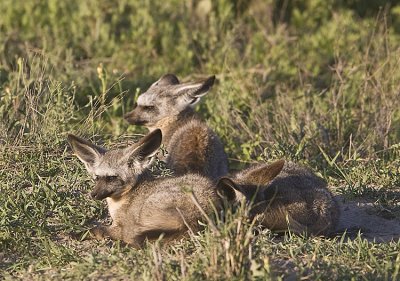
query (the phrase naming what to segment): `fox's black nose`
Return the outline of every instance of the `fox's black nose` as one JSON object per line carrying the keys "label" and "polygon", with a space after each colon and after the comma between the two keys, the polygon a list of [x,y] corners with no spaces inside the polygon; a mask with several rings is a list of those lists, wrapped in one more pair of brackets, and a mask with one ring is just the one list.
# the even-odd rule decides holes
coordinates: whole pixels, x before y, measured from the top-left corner
{"label": "fox's black nose", "polygon": [[96,199],[97,193],[96,191],[92,191],[90,194],[90,196],[94,199]]}
{"label": "fox's black nose", "polygon": [[96,186],[92,192],[91,191],[90,196],[94,199],[98,200],[102,200],[112,195],[114,191],[112,190],[110,190],[104,186],[100,185],[101,186]]}
{"label": "fox's black nose", "polygon": [[134,102],[132,108],[133,110],[137,108],[138,106],[137,102]]}
{"label": "fox's black nose", "polygon": [[132,112],[128,112],[128,113],[124,115],[124,119],[128,121],[129,121],[130,117],[131,119],[133,114]]}

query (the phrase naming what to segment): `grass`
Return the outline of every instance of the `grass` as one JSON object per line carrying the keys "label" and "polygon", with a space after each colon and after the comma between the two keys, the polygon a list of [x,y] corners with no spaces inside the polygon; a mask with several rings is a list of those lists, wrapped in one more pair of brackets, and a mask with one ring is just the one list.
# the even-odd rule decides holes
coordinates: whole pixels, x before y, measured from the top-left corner
{"label": "grass", "polygon": [[112,5],[107,1],[3,1],[0,7],[0,279],[12,280],[116,279],[173,280],[275,280],[295,278],[309,280],[399,280],[400,240],[377,243],[357,234],[332,238],[300,237],[289,234],[278,236],[243,219],[244,209],[232,214],[228,212],[226,220],[215,218],[220,237],[209,228],[167,247],[154,243],[136,251],[111,241],[80,241],[75,234],[85,232],[97,221],[108,221],[105,204],[90,199],[88,194],[93,184],[78,160],[73,157],[66,143],[66,133],[73,132],[110,146],[134,140],[147,130],[126,124],[121,116],[131,109],[135,98],[164,73],[175,73],[183,80],[195,79],[212,74],[217,74],[217,83],[196,109],[222,139],[230,159],[231,170],[240,169],[252,163],[284,158],[305,164],[326,178],[335,193],[350,201],[372,202],[369,211],[388,221],[400,220],[400,47],[399,5],[385,1],[360,5],[361,1],[332,1],[318,0],[296,1],[239,1],[229,0],[207,1],[120,1]]}

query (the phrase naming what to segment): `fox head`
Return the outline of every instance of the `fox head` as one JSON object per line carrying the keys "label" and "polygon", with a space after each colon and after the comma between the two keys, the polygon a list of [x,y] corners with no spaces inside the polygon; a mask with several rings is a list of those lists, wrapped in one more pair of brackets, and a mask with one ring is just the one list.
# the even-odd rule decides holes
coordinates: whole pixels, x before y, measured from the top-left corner
{"label": "fox head", "polygon": [[125,118],[130,124],[143,125],[150,127],[166,117],[176,116],[187,108],[192,107],[208,92],[213,85],[215,80],[215,76],[212,76],[202,81],[198,82],[179,83],[178,78],[172,74],[167,74],[162,76],[159,80],[152,84],[148,90],[139,96],[134,110],[126,114]]}
{"label": "fox head", "polygon": [[248,202],[258,203],[266,200],[266,192],[268,184],[280,173],[283,168],[285,161],[283,160],[279,160],[269,164],[265,164],[250,168],[238,173],[233,177],[224,177],[220,178],[217,184],[217,190],[219,195],[229,201],[237,203],[245,199]]}
{"label": "fox head", "polygon": [[95,145],[87,140],[78,137],[72,134],[68,135],[68,141],[77,157],[83,162],[88,172],[93,178],[95,182],[95,186],[91,194],[92,198],[100,200],[109,197],[117,199],[134,187],[138,179],[143,173],[152,163],[153,157],[158,150],[161,144],[162,136],[160,130],[155,130],[144,137],[136,143],[125,148],[109,150]]}

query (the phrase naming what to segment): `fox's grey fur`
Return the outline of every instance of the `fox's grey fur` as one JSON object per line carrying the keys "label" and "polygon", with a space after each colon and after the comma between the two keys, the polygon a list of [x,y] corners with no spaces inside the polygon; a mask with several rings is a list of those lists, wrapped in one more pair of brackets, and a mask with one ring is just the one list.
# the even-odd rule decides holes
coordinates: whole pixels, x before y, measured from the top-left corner
{"label": "fox's grey fur", "polygon": [[177,77],[172,74],[167,74],[151,85],[147,91],[139,96],[135,109],[125,115],[125,119],[131,124],[144,125],[151,131],[155,129],[161,129],[163,136],[163,142],[168,152],[166,162],[168,167],[172,169],[176,175],[182,175],[188,173],[198,173],[206,176],[212,179],[216,179],[228,173],[227,162],[227,157],[224,151],[222,143],[218,137],[194,111],[193,106],[211,89],[216,76],[212,76],[203,81],[198,82],[180,83]]}
{"label": "fox's grey fur", "polygon": [[221,193],[231,201],[238,201],[245,200],[248,202],[253,202],[250,213],[253,218],[258,214],[262,225],[274,231],[281,232],[289,230],[297,234],[328,235],[334,231],[339,219],[339,208],[337,203],[328,189],[325,181],[306,168],[302,167],[291,162],[285,164],[285,160],[279,160],[269,165],[265,164],[258,165],[251,167],[236,174],[230,178],[228,177],[221,178],[217,185]]}
{"label": "fox's grey fur", "polygon": [[217,205],[219,198],[216,193],[214,184],[208,179],[200,175],[190,174],[174,178],[154,179],[147,170],[151,163],[152,155],[156,153],[161,143],[161,130],[155,130],[143,138],[137,143],[122,149],[108,150],[97,146],[88,141],[73,135],[68,135],[68,140],[77,156],[85,165],[88,171],[93,177],[96,185],[90,195],[94,198],[100,200],[106,198],[110,215],[113,220],[112,226],[99,226],[92,229],[91,233],[97,238],[109,237],[115,240],[121,240],[135,247],[141,247],[145,239],[154,240],[163,234],[166,240],[182,237],[187,231],[189,226],[193,231],[199,228],[198,221],[204,219],[200,210],[191,199],[190,189],[199,206],[207,213],[212,212],[213,204]]}

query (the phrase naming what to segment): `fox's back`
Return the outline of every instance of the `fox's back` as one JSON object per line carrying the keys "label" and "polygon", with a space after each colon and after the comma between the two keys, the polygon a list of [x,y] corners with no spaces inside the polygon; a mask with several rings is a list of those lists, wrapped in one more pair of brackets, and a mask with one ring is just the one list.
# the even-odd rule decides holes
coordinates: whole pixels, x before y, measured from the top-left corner
{"label": "fox's back", "polygon": [[131,193],[129,202],[126,207],[126,218],[134,219],[137,223],[141,224],[145,221],[154,217],[163,217],[164,220],[181,218],[190,225],[195,226],[198,220],[202,219],[202,215],[199,209],[192,200],[196,200],[200,206],[205,212],[209,213],[213,210],[212,205],[218,204],[218,198],[214,186],[210,180],[199,175],[193,174],[188,174],[180,177],[156,179],[144,182],[138,186],[138,188]]}
{"label": "fox's back", "polygon": [[313,192],[320,189],[327,189],[327,184],[325,180],[315,174],[309,169],[291,162],[286,162],[282,170],[269,185],[268,189],[269,188],[275,188],[280,190],[283,192],[289,191],[296,193],[304,193]]}
{"label": "fox's back", "polygon": [[180,126],[168,141],[167,148],[169,154],[167,158],[167,165],[171,167],[175,172],[176,175],[182,175],[188,173],[198,173],[213,179],[216,179],[228,173],[227,157],[224,151],[223,145],[217,135],[202,121],[195,119],[191,119]]}
{"label": "fox's back", "polygon": [[328,233],[332,231],[337,223],[339,216],[339,209],[337,203],[328,189],[326,181],[318,176],[308,169],[288,161],[282,171],[267,187],[264,192],[265,199],[269,208],[267,206],[267,212],[283,205],[286,210],[296,222],[308,227],[309,232],[316,234]]}

